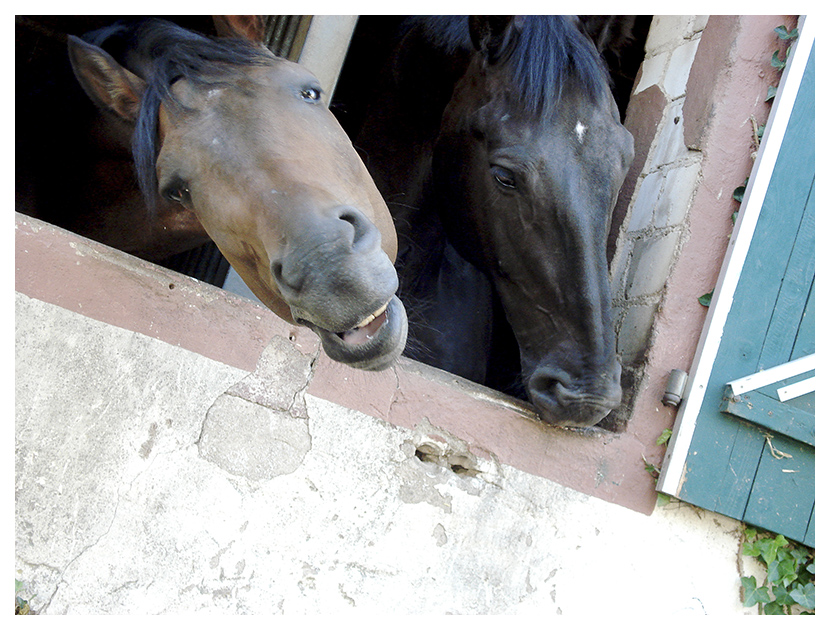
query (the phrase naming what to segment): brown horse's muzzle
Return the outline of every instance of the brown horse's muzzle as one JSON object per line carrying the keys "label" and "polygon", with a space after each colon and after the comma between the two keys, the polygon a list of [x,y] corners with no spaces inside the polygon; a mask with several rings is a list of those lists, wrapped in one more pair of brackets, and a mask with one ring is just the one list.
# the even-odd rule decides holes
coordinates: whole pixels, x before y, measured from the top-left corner
{"label": "brown horse's muzzle", "polygon": [[332,359],[361,369],[378,370],[388,367],[401,353],[406,343],[407,321],[403,305],[395,295],[398,287],[398,278],[392,262],[382,249],[380,232],[360,210],[349,206],[339,206],[322,213],[304,213],[300,222],[292,226],[286,247],[270,261],[274,279],[295,321],[314,330],[320,338],[326,353]]}

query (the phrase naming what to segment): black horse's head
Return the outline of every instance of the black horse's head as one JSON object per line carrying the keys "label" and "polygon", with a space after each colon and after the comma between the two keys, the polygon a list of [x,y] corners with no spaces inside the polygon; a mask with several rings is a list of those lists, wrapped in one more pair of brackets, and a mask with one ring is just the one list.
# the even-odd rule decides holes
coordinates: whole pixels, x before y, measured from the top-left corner
{"label": "black horse's head", "polygon": [[471,18],[471,39],[477,52],[446,109],[432,160],[432,191],[451,241],[460,254],[490,276],[520,347],[523,381],[529,397],[545,421],[562,426],[592,426],[621,403],[620,366],[616,357],[606,251],[610,214],[633,155],[633,138],[622,126],[596,51],[567,18],[556,17],[512,20],[503,17],[490,20]]}

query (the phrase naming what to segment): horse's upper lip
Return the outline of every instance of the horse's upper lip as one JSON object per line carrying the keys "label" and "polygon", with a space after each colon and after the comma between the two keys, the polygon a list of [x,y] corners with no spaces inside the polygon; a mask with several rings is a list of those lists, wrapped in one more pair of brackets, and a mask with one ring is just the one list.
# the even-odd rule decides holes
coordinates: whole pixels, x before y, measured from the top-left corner
{"label": "horse's upper lip", "polygon": [[383,305],[371,314],[361,321],[354,327],[350,331],[346,331],[342,334],[344,334],[353,330],[357,330],[365,327],[372,323],[374,320],[384,314],[389,304],[388,299]]}

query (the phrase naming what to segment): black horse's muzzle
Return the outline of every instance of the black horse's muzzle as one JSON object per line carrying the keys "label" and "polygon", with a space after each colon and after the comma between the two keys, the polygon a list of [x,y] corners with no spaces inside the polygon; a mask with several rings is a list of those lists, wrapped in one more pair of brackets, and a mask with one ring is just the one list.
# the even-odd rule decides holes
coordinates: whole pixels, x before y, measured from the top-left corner
{"label": "black horse's muzzle", "polygon": [[621,366],[614,358],[604,369],[591,371],[575,377],[560,369],[547,366],[540,366],[532,373],[527,382],[528,395],[543,421],[557,426],[570,427],[587,427],[594,426],[620,405],[622,394],[620,382]]}

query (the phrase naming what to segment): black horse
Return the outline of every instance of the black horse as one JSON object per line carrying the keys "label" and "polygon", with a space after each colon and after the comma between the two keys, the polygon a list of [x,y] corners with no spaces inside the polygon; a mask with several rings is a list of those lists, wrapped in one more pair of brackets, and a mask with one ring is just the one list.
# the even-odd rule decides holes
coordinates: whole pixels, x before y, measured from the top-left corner
{"label": "black horse", "polygon": [[526,394],[544,420],[555,425],[584,427],[596,424],[621,402],[620,369],[611,317],[606,247],[611,212],[633,156],[633,138],[622,126],[608,83],[607,73],[594,45],[582,34],[575,19],[559,16],[495,17],[489,18],[442,16],[409,21],[389,63],[375,103],[356,142],[392,212],[398,233],[400,293],[410,315],[409,356],[468,378],[513,393]]}

